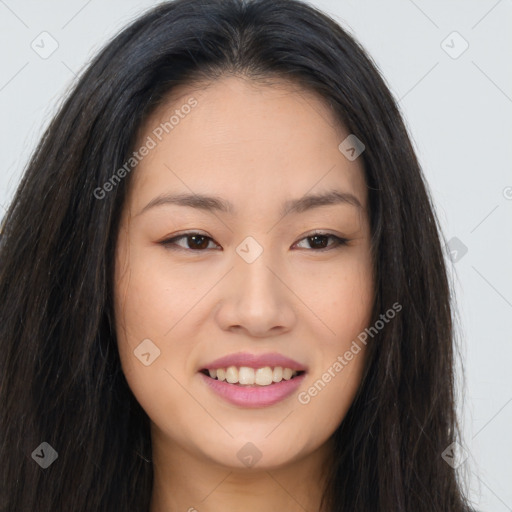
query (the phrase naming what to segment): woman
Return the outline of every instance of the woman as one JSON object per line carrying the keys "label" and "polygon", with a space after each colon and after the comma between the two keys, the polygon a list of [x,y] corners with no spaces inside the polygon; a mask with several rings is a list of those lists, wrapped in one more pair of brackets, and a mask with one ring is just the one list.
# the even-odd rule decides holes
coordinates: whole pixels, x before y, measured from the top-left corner
{"label": "woman", "polygon": [[37,149],[6,216],[0,249],[1,345],[1,511],[146,511],[181,510],[457,511],[470,510],[453,465],[443,456],[458,438],[454,405],[452,312],[440,231],[421,171],[396,104],[373,63],[360,46],[332,20],[314,8],[295,0],[177,0],[154,8],[120,33],[92,62],[56,116]]}

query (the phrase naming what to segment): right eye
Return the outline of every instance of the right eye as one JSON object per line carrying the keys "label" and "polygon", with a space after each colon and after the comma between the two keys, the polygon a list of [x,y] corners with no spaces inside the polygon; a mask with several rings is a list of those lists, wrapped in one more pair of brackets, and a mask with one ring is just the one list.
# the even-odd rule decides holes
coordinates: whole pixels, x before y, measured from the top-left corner
{"label": "right eye", "polygon": [[[197,232],[189,232],[158,242],[165,247],[172,250],[181,250],[199,252],[204,252],[204,250],[208,249],[209,241],[215,243],[211,237]],[[184,240],[186,242],[182,245],[176,242]]]}

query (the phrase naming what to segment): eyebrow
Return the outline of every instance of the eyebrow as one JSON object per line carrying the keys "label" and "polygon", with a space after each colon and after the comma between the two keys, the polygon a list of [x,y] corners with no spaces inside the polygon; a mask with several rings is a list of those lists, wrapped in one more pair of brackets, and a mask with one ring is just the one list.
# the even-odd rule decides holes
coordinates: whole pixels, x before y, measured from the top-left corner
{"label": "eyebrow", "polygon": [[[136,216],[140,215],[150,209],[159,206],[172,204],[182,206],[189,207],[206,211],[216,211],[231,214],[235,214],[235,209],[232,203],[218,196],[211,196],[199,194],[161,194],[150,201]],[[315,194],[309,194],[297,199],[288,200],[283,203],[281,210],[281,216],[292,213],[300,213],[314,208],[341,204],[350,205],[354,207],[362,209],[361,203],[357,197],[351,193],[337,190],[330,190],[326,192]]]}

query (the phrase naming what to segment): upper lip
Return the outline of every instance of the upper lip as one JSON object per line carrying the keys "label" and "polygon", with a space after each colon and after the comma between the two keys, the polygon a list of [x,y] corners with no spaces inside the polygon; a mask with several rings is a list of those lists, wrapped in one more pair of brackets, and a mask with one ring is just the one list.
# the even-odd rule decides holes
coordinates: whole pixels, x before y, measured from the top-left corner
{"label": "upper lip", "polygon": [[289,368],[298,371],[307,371],[306,366],[290,358],[277,353],[267,353],[258,355],[244,352],[240,352],[222,357],[206,364],[202,369],[213,369],[226,368],[230,366],[242,367],[248,367],[256,369],[266,367],[278,367]]}

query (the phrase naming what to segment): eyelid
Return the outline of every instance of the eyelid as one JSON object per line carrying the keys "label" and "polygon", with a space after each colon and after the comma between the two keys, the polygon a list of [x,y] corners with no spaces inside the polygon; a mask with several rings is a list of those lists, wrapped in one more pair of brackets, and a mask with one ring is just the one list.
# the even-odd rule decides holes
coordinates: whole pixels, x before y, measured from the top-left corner
{"label": "eyelid", "polygon": [[305,249],[306,251],[311,252],[324,252],[345,246],[350,240],[346,238],[342,237],[330,232],[318,230],[306,235],[301,237],[298,241],[293,244],[294,245],[305,240],[314,236],[322,236],[335,239],[335,243],[332,245],[325,248],[317,249]]}
{"label": "eyelid", "polygon": [[[207,252],[209,249],[196,250],[181,247],[173,244],[178,240],[189,236],[200,235],[219,245],[213,238],[206,234],[199,231],[186,231],[172,236],[171,238],[166,238],[158,243],[171,250],[181,250],[190,253],[196,253]],[[332,246],[320,249],[300,249],[310,252],[324,252],[345,246],[351,240],[346,238],[345,238],[328,231],[314,230],[314,231],[302,236],[293,245],[303,241],[314,236],[323,236],[336,239],[336,243]]]}
{"label": "eyelid", "polygon": [[196,253],[205,252],[209,249],[197,250],[193,250],[188,248],[184,248],[177,245],[176,246],[174,242],[180,239],[185,238],[196,235],[209,239],[217,245],[219,245],[214,239],[205,233],[198,231],[187,231],[175,234],[171,237],[167,237],[157,243],[170,250],[178,250],[185,251],[191,253]]}

